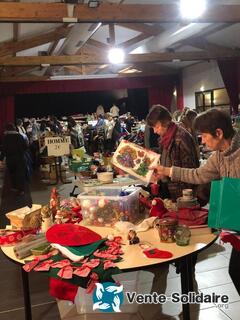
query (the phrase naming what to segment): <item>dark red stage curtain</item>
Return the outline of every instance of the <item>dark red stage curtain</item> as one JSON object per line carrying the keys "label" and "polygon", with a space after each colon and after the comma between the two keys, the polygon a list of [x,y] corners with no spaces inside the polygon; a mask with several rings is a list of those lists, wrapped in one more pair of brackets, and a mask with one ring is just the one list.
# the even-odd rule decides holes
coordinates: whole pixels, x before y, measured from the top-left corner
{"label": "dark red stage curtain", "polygon": [[0,134],[1,136],[5,128],[5,125],[10,122],[14,122],[14,96],[4,95],[2,96],[0,96]]}
{"label": "dark red stage curtain", "polygon": [[95,91],[99,90],[100,91],[120,89],[150,88],[160,88],[163,92],[162,96],[169,91],[168,87],[172,87],[176,83],[175,75],[165,75],[160,76],[139,77],[119,78],[93,79],[71,80],[57,80],[47,81],[31,82],[1,83],[0,90],[0,95],[30,94],[37,93],[56,93],[63,92],[61,93],[72,92]]}
{"label": "dark red stage curtain", "polygon": [[152,87],[148,89],[149,101],[149,107],[150,107],[155,104],[159,104],[164,106],[170,110],[171,112],[171,104],[173,96],[174,86],[174,82],[171,83],[167,85],[165,83],[164,87]]}
{"label": "dark red stage curtain", "polygon": [[230,99],[230,103],[232,111],[234,114],[238,112],[238,107],[239,101],[238,94],[239,90],[238,90],[240,82],[239,79],[238,69],[239,65],[239,60],[235,59],[231,60],[218,60],[218,64],[221,75]]}

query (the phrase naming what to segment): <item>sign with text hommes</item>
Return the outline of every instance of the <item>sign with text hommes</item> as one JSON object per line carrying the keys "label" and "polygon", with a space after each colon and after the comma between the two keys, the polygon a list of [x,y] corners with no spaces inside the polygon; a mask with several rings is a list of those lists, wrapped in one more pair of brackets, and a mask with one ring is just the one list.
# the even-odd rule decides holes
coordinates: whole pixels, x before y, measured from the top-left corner
{"label": "sign with text hommes", "polygon": [[68,155],[70,152],[70,147],[71,141],[70,136],[65,136],[63,137],[46,137],[45,140],[45,144],[47,147],[48,152],[48,156],[59,156]]}

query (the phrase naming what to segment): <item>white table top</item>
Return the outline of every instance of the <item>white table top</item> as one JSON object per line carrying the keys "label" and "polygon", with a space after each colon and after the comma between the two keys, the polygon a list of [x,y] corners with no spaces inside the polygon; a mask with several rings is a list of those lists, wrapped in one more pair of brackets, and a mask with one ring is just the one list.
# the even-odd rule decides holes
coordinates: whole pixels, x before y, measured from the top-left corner
{"label": "white table top", "polygon": [[[191,237],[190,244],[187,246],[179,246],[174,243],[166,243],[160,242],[158,232],[156,229],[151,229],[147,231],[138,233],[138,238],[139,236],[141,242],[145,242],[155,248],[162,250],[170,251],[173,255],[173,257],[169,259],[160,259],[148,258],[143,254],[142,250],[138,244],[134,245],[129,245],[125,235],[121,235],[118,231],[112,228],[102,227],[88,227],[96,232],[101,234],[104,237],[111,234],[117,236],[123,236],[123,243],[122,248],[124,252],[123,256],[123,260],[116,265],[121,269],[124,270],[124,269],[143,268],[148,266],[173,260],[198,251],[206,247],[217,239],[217,236],[213,234],[208,232],[204,234],[193,234]],[[17,259],[13,251],[13,246],[8,247],[3,247],[1,248],[4,254],[13,261],[18,262],[24,264],[24,260]],[[34,257],[27,257],[27,260],[29,260]]]}

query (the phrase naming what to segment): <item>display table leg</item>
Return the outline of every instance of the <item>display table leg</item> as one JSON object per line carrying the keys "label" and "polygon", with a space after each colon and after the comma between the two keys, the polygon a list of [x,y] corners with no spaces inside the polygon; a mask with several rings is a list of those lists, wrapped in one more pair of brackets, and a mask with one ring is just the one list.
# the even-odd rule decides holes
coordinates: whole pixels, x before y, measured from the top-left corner
{"label": "display table leg", "polygon": [[71,191],[69,195],[71,196],[69,197],[77,197],[78,194],[75,195],[75,190],[79,187],[75,185],[73,188],[72,193]]}
{"label": "display table leg", "polygon": [[23,292],[24,296],[24,300],[25,316],[25,320],[32,320],[31,304],[30,295],[29,286],[29,282],[28,273],[23,270],[22,266],[20,266],[21,270],[22,278]]}
{"label": "display table leg", "polygon": [[58,163],[58,175],[57,182],[61,181],[63,184],[72,183],[72,181],[66,180],[64,180],[62,176],[61,161],[61,157],[58,157],[57,161]]}
{"label": "display table leg", "polygon": [[[188,293],[193,291],[193,274],[192,263],[192,259],[190,255],[186,256],[181,259],[181,282],[182,294],[188,294]],[[183,320],[190,320],[190,307],[189,303],[185,303],[187,304],[182,304],[183,314]]]}

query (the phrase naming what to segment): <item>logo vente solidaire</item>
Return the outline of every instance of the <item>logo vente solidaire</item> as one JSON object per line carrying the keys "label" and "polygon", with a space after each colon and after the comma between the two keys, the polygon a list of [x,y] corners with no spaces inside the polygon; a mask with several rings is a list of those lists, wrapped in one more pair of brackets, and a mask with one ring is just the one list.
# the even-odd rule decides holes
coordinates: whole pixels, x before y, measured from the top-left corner
{"label": "logo vente solidaire", "polygon": [[98,309],[103,312],[121,312],[120,307],[122,305],[124,298],[123,289],[123,285],[119,285],[119,286],[114,283],[110,282],[107,282],[103,283],[96,283],[96,288],[93,293],[93,310],[97,310]]}

